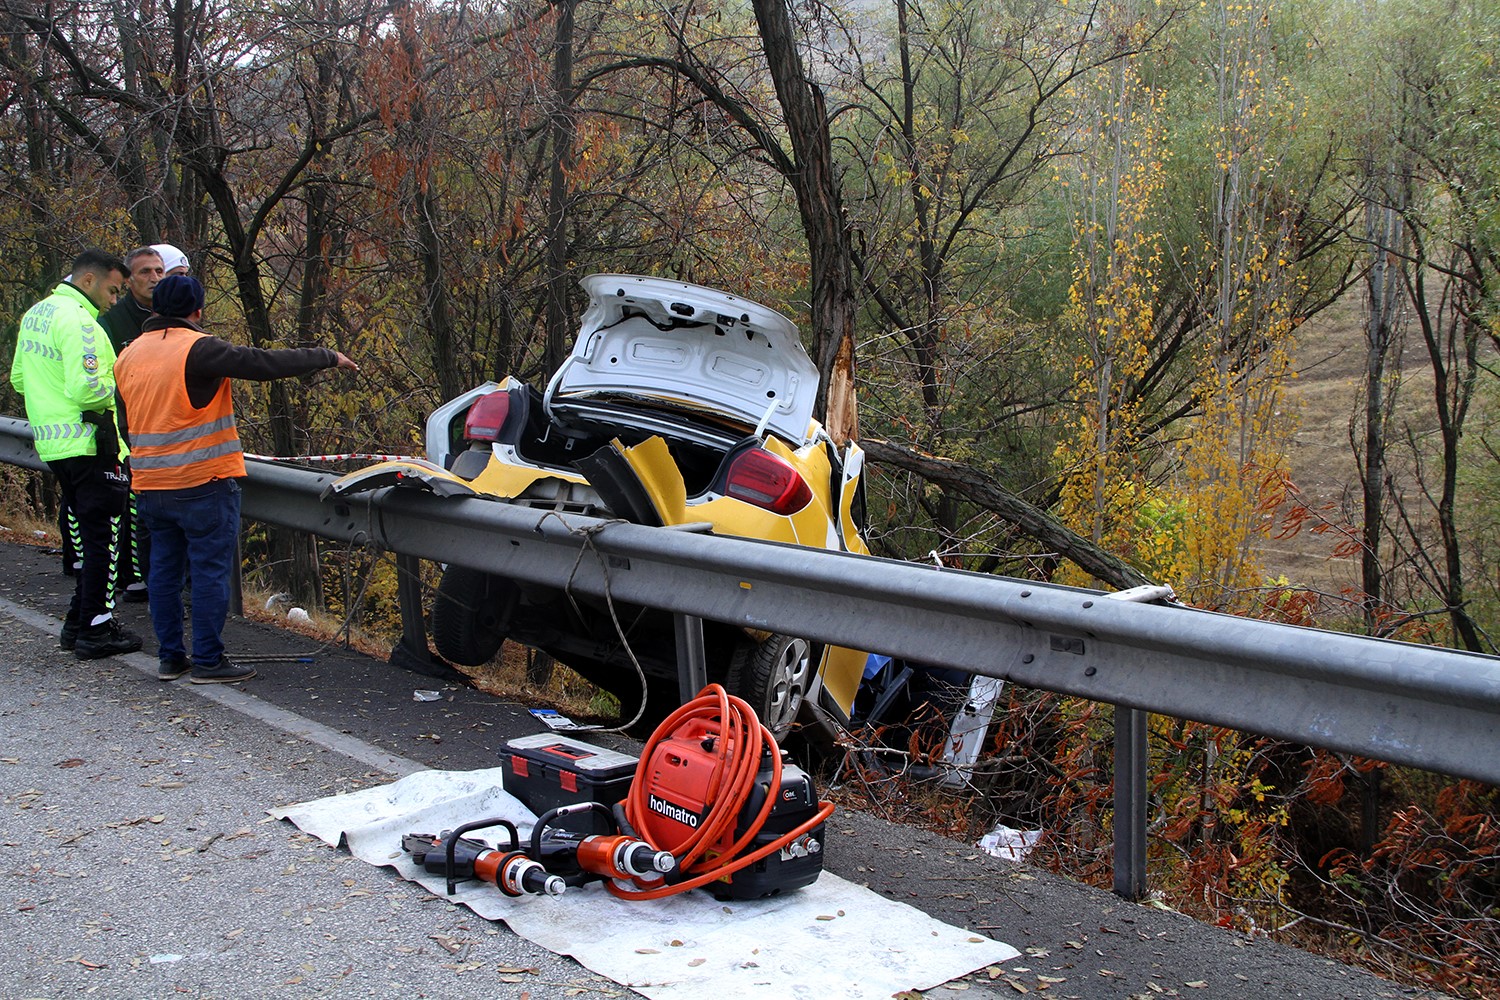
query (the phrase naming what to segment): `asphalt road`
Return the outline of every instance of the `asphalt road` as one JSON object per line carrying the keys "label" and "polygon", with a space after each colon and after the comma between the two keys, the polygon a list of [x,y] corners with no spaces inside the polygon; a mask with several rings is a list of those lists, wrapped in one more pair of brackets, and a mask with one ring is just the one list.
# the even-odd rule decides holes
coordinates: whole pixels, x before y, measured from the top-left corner
{"label": "asphalt road", "polygon": [[[438,701],[416,702],[412,692],[440,684],[350,651],[320,650],[307,662],[256,663],[263,676],[235,687],[159,683],[145,606],[123,605],[120,618],[149,638],[144,652],[86,664],[57,649],[55,635],[71,586],[54,557],[27,546],[0,544],[0,768],[0,957],[6,997],[186,997],[339,996],[464,998],[482,995],[542,999],[636,994],[524,939],[266,815],[267,809],[387,781],[422,768],[464,769],[493,766],[504,739],[541,729],[523,706],[465,688],[445,687]],[[1191,997],[1197,1000],[1432,997],[1262,938],[1251,938],[984,855],[971,846],[843,810],[832,819],[826,868],[950,923],[1004,940],[1023,952],[1019,959],[927,993],[1012,998],[1028,991],[1055,998]],[[230,654],[298,656],[317,647],[303,635],[233,619],[227,632]]]}

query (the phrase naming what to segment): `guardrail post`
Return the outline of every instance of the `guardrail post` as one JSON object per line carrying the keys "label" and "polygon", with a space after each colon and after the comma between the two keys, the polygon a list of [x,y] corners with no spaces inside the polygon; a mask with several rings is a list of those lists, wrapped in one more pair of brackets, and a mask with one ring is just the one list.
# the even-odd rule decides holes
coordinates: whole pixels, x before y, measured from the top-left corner
{"label": "guardrail post", "polygon": [[951,725],[948,738],[945,742],[943,759],[954,767],[945,773],[941,783],[948,787],[961,787],[971,782],[973,769],[984,747],[987,733],[1005,681],[976,674],[971,680],[969,692]]}
{"label": "guardrail post", "polygon": [[[1114,840],[1113,857],[1115,893],[1128,900],[1139,901],[1146,893],[1148,770],[1148,712],[1115,704],[1114,709]],[[1107,594],[1106,599],[1139,604],[1176,600],[1172,588],[1164,585],[1145,585]]]}
{"label": "guardrail post", "polygon": [[707,684],[706,659],[701,618],[685,614],[675,614],[674,618],[681,702],[685,704],[697,696]]}
{"label": "guardrail post", "polygon": [[421,570],[421,559],[415,555],[396,553],[398,603],[402,622],[402,638],[393,648],[388,663],[419,674],[466,685],[470,683],[468,677],[431,653],[428,647],[420,574]]}
{"label": "guardrail post", "polygon": [[1113,888],[1115,893],[1128,900],[1139,901],[1146,893],[1146,849],[1148,782],[1147,765],[1149,712],[1117,705],[1114,709],[1114,803]]}

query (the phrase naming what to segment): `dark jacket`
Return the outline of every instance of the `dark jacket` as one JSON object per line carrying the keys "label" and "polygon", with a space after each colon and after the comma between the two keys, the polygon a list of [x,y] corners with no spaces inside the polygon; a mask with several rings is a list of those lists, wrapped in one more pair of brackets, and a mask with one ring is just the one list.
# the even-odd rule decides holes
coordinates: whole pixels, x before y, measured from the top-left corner
{"label": "dark jacket", "polygon": [[111,308],[100,316],[100,322],[105,328],[117,354],[140,334],[145,321],[152,315],[151,308],[140,305],[128,290]]}
{"label": "dark jacket", "polygon": [[[338,365],[338,354],[330,349],[313,347],[269,350],[233,344],[208,335],[196,342],[188,352],[185,365],[184,380],[190,401],[195,408],[202,408],[210,403],[224,378],[237,378],[255,381],[267,381],[306,374]],[[201,327],[185,319],[152,315],[143,325],[141,336],[170,328],[185,328],[204,332]]]}

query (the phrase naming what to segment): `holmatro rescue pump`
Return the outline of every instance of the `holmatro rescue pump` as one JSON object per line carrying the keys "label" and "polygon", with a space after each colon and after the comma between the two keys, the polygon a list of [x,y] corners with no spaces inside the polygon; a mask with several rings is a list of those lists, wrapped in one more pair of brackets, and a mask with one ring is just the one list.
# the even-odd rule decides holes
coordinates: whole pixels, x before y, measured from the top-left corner
{"label": "holmatro rescue pump", "polygon": [[[482,819],[439,834],[409,834],[402,845],[429,873],[445,876],[450,895],[459,879],[477,879],[494,884],[507,895],[559,895],[568,887],[602,879],[611,893],[624,899],[655,899],[703,886],[720,899],[751,899],[796,889],[815,882],[821,872],[824,824],[833,811],[833,803],[817,800],[807,773],[785,760],[777,743],[746,702],[713,683],[660,724],[637,758],[550,733],[509,742],[507,790],[540,815],[524,844],[513,822],[498,818]],[[504,850],[464,836],[477,830],[498,828],[509,833]]]}

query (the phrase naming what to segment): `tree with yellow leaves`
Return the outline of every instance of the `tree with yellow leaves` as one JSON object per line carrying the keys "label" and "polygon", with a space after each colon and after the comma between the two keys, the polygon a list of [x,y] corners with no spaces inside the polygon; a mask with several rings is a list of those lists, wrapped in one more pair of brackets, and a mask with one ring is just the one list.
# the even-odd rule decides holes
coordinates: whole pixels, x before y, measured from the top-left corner
{"label": "tree with yellow leaves", "polygon": [[[1291,422],[1281,401],[1297,304],[1304,290],[1295,276],[1298,250],[1292,198],[1280,174],[1299,111],[1275,73],[1270,5],[1221,5],[1205,12],[1196,45],[1216,56],[1201,62],[1201,78],[1179,80],[1178,93],[1144,79],[1146,68],[1134,61],[1078,98],[1097,109],[1081,170],[1065,180],[1075,199],[1074,273],[1067,318],[1079,344],[1072,359],[1075,410],[1055,451],[1061,475],[1060,510],[1067,523],[1204,606],[1228,607],[1236,594],[1261,582],[1255,542],[1269,521],[1264,510],[1282,470]],[[1181,177],[1173,172],[1173,148],[1206,151],[1214,167]],[[1180,417],[1188,418],[1168,442],[1162,432]],[[1197,222],[1186,236],[1180,221],[1189,216]]]}
{"label": "tree with yellow leaves", "polygon": [[1182,542],[1168,573],[1196,603],[1227,608],[1242,589],[1262,583],[1255,543],[1270,521],[1265,506],[1284,469],[1293,420],[1283,404],[1283,388],[1291,372],[1289,352],[1296,323],[1292,304],[1301,294],[1300,280],[1293,268],[1297,233],[1279,175],[1301,110],[1277,72],[1271,24],[1274,4],[1224,4],[1210,11],[1206,38],[1217,59],[1205,60],[1202,93],[1211,94],[1205,144],[1214,161],[1208,220],[1196,253],[1186,247],[1178,264],[1191,279],[1207,322],[1198,351],[1197,399],[1200,411],[1179,447],[1174,489],[1184,507]]}
{"label": "tree with yellow leaves", "polygon": [[1074,270],[1065,322],[1077,336],[1072,365],[1074,409],[1054,451],[1061,470],[1059,514],[1067,525],[1160,579],[1164,565],[1157,545],[1168,544],[1165,532],[1141,533],[1137,516],[1146,505],[1152,470],[1136,387],[1152,361],[1150,345],[1155,328],[1155,293],[1163,256],[1163,235],[1157,223],[1165,177],[1157,93],[1141,80],[1137,64],[1123,60],[1079,95],[1097,124],[1086,142],[1081,169],[1064,183],[1075,198]]}

